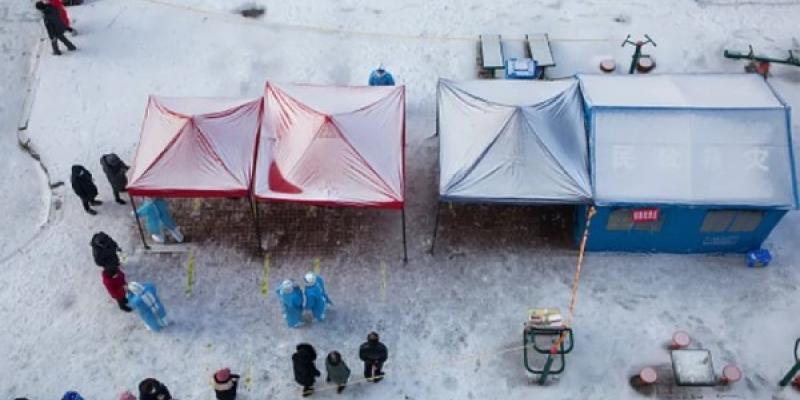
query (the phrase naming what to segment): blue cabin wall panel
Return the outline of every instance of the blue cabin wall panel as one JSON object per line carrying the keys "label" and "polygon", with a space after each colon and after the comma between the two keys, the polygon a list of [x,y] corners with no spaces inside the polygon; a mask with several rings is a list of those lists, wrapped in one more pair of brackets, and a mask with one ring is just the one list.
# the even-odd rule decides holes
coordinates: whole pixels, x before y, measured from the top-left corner
{"label": "blue cabin wall panel", "polygon": [[[605,206],[596,208],[597,212],[592,219],[587,247],[589,251],[663,252],[672,253],[696,253],[745,252],[759,247],[784,215],[787,210],[756,210],[764,213],[760,224],[754,230],[747,232],[701,232],[708,211],[741,211],[741,209],[706,207],[659,206],[661,228],[656,231],[631,229],[627,230],[608,230],[608,223],[612,212],[617,209],[634,209],[638,207],[617,207]],[[576,234],[578,244],[586,224],[586,205],[579,209]]]}

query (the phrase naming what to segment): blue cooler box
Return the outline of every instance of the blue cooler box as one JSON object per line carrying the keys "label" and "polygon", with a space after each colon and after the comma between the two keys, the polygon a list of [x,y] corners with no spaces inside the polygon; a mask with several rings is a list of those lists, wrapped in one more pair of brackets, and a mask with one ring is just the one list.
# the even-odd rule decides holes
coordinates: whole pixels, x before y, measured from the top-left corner
{"label": "blue cooler box", "polygon": [[771,261],[772,257],[768,250],[764,249],[756,249],[748,252],[746,256],[747,262],[748,267],[766,267]]}
{"label": "blue cooler box", "polygon": [[512,58],[506,61],[506,79],[536,79],[536,72],[537,66],[536,61],[530,58]]}

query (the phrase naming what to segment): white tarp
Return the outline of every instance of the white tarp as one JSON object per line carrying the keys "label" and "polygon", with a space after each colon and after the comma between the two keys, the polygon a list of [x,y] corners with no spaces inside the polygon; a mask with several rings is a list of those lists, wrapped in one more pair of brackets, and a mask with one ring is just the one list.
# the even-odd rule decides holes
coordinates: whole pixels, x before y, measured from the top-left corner
{"label": "white tarp", "polygon": [[583,203],[591,200],[586,137],[580,91],[576,80],[546,81],[487,80],[460,82],[441,79],[438,86],[438,127],[440,139],[440,195],[446,199],[472,201],[523,203]]}
{"label": "white tarp", "polygon": [[585,75],[579,77],[590,116],[590,138],[595,202],[599,204],[628,203],[766,206],[792,208],[795,204],[791,148],[787,110],[761,77],[753,75],[693,75],[615,76]]}

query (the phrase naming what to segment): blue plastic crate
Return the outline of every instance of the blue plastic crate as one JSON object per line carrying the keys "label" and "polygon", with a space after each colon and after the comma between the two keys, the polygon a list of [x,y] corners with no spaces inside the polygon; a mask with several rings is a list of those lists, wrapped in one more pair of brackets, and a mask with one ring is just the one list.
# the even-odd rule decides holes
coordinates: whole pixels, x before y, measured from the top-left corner
{"label": "blue plastic crate", "polygon": [[768,250],[764,249],[750,250],[746,255],[748,267],[766,267],[771,261],[772,257]]}
{"label": "blue plastic crate", "polygon": [[506,61],[506,66],[505,70],[507,79],[536,79],[537,75],[537,65],[536,61],[530,58],[511,58]]}

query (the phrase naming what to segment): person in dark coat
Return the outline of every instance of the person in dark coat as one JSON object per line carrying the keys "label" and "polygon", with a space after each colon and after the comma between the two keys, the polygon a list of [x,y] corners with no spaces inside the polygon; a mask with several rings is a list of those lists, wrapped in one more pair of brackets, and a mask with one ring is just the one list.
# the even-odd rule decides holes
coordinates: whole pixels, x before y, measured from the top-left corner
{"label": "person in dark coat", "polygon": [[370,332],[367,337],[367,341],[360,346],[359,351],[359,357],[364,363],[364,375],[366,379],[376,383],[383,379],[382,367],[388,358],[388,350],[384,344],[379,341],[379,335],[375,332]]}
{"label": "person in dark coat", "polygon": [[315,361],[317,356],[314,347],[307,343],[302,343],[297,345],[296,350],[292,357],[295,381],[303,387],[302,397],[307,397],[313,394],[315,378],[321,375],[320,371],[315,367]]}
{"label": "person in dark coat", "polygon": [[332,382],[337,385],[337,393],[342,393],[345,388],[350,376],[351,371],[342,358],[340,353],[336,351],[331,351],[326,358],[325,364],[327,373],[326,382]]}
{"label": "person in dark coat", "polygon": [[231,374],[230,368],[224,368],[217,371],[213,376],[214,382],[214,388],[217,400],[235,400],[236,398],[237,387],[240,376],[236,374]]}
{"label": "person in dark coat", "polygon": [[147,378],[139,383],[139,400],[172,400],[171,395],[167,388],[164,384],[153,378]]}
{"label": "person in dark coat", "polygon": [[126,289],[127,283],[125,273],[119,268],[112,268],[104,269],[101,273],[103,283],[109,294],[117,303],[120,309],[126,312],[134,311],[128,304]]}
{"label": "person in dark coat", "polygon": [[73,51],[77,50],[76,46],[63,35],[67,30],[67,26],[65,25],[57,8],[38,0],[35,4],[36,9],[42,12],[44,22],[52,47],[53,55],[60,55],[62,54],[58,46],[58,41],[60,41],[66,46],[69,51]]}
{"label": "person in dark coat", "polygon": [[120,204],[126,204],[126,202],[120,198],[120,192],[126,192],[127,180],[126,173],[130,168],[114,153],[102,155],[100,161],[101,165],[112,189],[115,201]]}
{"label": "person in dark coat", "polygon": [[82,201],[85,211],[92,215],[98,214],[95,210],[91,209],[91,205],[96,206],[102,204],[102,202],[96,199],[98,192],[90,172],[80,165],[73,165],[72,167],[71,184],[74,191]]}
{"label": "person in dark coat", "polygon": [[118,244],[108,235],[104,232],[101,231],[95,234],[94,234],[90,242],[92,249],[93,258],[97,266],[105,268],[116,268],[121,265],[118,254],[121,250]]}

